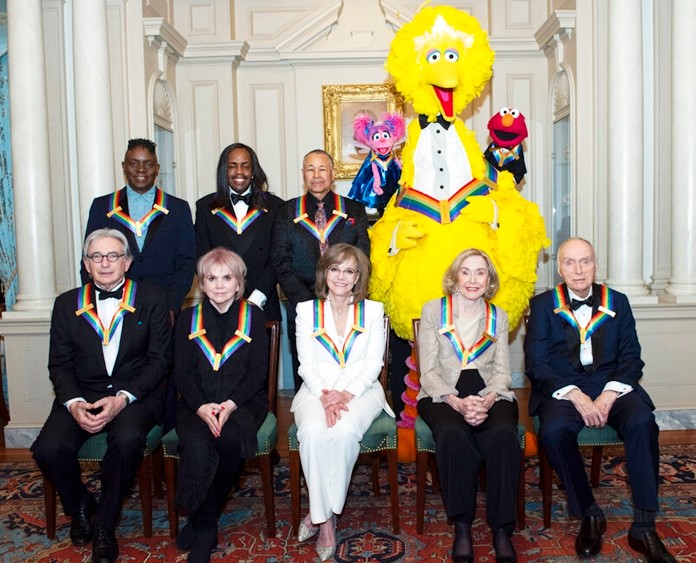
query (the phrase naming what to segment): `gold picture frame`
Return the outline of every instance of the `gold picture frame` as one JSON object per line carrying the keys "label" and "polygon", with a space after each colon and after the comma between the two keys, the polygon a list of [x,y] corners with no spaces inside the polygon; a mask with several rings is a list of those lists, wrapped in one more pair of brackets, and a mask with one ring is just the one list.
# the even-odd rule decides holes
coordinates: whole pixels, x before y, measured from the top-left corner
{"label": "gold picture frame", "polygon": [[325,149],[334,160],[337,179],[353,178],[359,170],[362,163],[367,155],[366,151],[355,144],[352,125],[355,115],[361,112],[373,112],[377,118],[385,112],[397,112],[403,114],[404,100],[393,84],[360,84],[356,85],[322,85],[325,135]]}

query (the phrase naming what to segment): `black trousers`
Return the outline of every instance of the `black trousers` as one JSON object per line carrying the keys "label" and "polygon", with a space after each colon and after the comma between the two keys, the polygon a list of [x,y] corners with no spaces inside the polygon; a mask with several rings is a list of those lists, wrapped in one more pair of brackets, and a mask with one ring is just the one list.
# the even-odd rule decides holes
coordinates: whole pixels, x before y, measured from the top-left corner
{"label": "black trousers", "polygon": [[[638,509],[655,512],[658,508],[658,497],[657,493],[659,466],[658,428],[651,407],[634,391],[616,399],[608,418],[608,423],[624,441],[626,454],[626,467],[634,505]],[[585,468],[584,461],[577,444],[577,435],[584,426],[581,416],[570,401],[553,399],[542,401],[536,412],[540,419],[539,438],[545,450],[551,465],[565,486],[568,502],[568,508],[571,515],[582,515],[595,501]]]}
{"label": "black trousers", "polygon": [[[494,531],[502,527],[512,533],[516,520],[516,505],[521,456],[517,427],[518,415],[518,405],[515,401],[499,400],[489,410],[487,419],[479,426],[475,427],[468,424],[460,414],[445,403],[435,403],[429,398],[423,398],[418,403],[419,414],[431,429],[436,445],[436,457],[444,502],[448,517],[471,524],[475,518],[478,480],[481,463],[485,464],[487,474],[486,519],[489,526]],[[456,385],[460,398],[477,394],[485,385],[477,370],[463,370]]]}
{"label": "black trousers", "polygon": [[294,387],[296,393],[302,384],[302,380],[298,373],[299,369],[299,362],[296,339],[296,309],[297,303],[293,303],[288,300],[286,309],[287,315],[287,321],[288,337],[292,363]]}
{"label": "black trousers", "polygon": [[[121,411],[104,429],[107,435],[107,450],[101,464],[101,492],[95,515],[95,524],[110,529],[115,528],[119,517],[123,500],[131,488],[143,458],[147,435],[156,422],[149,408],[137,401]],[[54,401],[49,417],[31,448],[35,461],[46,477],[54,483],[66,514],[72,517],[77,513],[80,503],[88,491],[81,477],[81,470],[77,455],[82,445],[92,435],[81,428],[64,405]]]}

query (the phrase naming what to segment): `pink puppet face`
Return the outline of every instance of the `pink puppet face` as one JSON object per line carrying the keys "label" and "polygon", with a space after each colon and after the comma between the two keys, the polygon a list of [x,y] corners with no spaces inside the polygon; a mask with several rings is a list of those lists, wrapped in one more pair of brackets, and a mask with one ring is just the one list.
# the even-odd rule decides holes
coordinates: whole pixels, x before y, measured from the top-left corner
{"label": "pink puppet face", "polygon": [[373,117],[367,114],[359,114],[355,119],[353,124],[355,139],[381,155],[386,155],[390,153],[395,145],[401,143],[405,136],[405,123],[403,117],[398,114],[390,114],[388,113],[381,116],[380,120],[376,121]]}

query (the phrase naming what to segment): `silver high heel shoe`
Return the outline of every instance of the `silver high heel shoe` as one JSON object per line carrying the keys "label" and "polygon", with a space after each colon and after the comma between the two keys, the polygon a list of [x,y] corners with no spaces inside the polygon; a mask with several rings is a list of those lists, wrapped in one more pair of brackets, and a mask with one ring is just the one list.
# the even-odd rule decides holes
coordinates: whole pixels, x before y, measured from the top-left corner
{"label": "silver high heel shoe", "polygon": [[[316,545],[316,551],[319,557],[322,562],[332,558],[335,552],[336,548],[336,544],[329,546],[322,546]],[[334,514],[331,519],[333,521],[334,535],[336,528],[337,520]]]}
{"label": "silver high heel shoe", "polygon": [[316,535],[319,531],[319,526],[314,527],[310,527],[306,525],[304,519],[300,523],[298,529],[298,541],[303,542],[307,540]]}

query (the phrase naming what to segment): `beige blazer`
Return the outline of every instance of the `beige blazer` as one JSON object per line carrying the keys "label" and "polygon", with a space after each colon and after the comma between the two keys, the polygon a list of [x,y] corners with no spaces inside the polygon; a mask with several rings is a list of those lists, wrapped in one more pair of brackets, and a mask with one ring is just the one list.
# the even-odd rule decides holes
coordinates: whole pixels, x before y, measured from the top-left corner
{"label": "beige blazer", "polygon": [[[430,397],[435,402],[443,402],[443,395],[452,394],[459,396],[455,387],[461,372],[461,362],[448,338],[439,333],[441,326],[441,299],[435,299],[425,303],[422,310],[418,339],[418,353],[421,389],[417,398]],[[475,363],[486,386],[478,395],[484,396],[493,391],[506,400],[514,400],[516,395],[510,390],[511,376],[509,355],[508,316],[502,308],[496,307],[498,313],[495,338],[496,342],[477,358]],[[479,335],[485,330],[485,316],[479,322]],[[455,313],[454,320],[458,319]]]}

